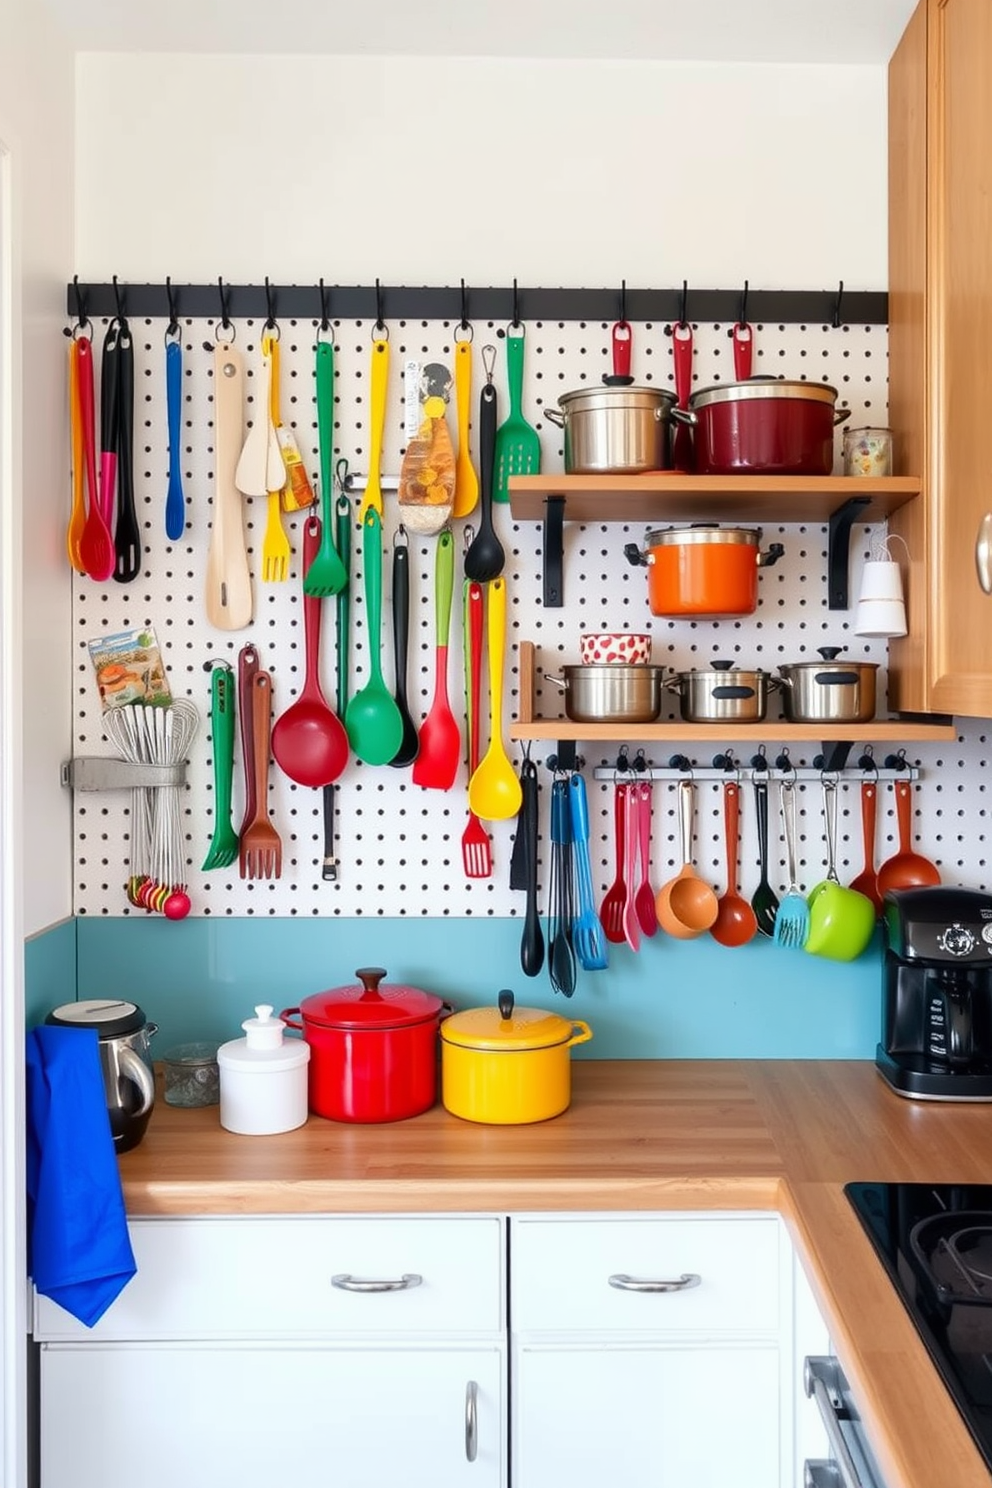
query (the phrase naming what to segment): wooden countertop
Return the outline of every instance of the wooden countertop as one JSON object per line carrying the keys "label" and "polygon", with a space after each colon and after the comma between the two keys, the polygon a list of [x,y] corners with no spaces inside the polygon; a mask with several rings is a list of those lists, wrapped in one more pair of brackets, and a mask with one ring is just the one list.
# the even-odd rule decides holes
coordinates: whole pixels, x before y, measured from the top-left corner
{"label": "wooden countertop", "polygon": [[270,1137],[237,1137],[220,1129],[217,1108],[178,1110],[159,1101],[142,1145],[119,1160],[130,1215],[563,1210],[776,1209],[784,1215],[854,1390],[889,1488],[990,1488],[990,1475],[841,1190],[848,1180],[992,1183],[992,1106],[916,1103],[895,1097],[867,1061],[574,1061],[571,1109],[553,1121],[531,1126],[495,1127],[462,1122],[439,1107],[414,1120],[382,1126],[346,1125],[313,1117],[297,1132]]}

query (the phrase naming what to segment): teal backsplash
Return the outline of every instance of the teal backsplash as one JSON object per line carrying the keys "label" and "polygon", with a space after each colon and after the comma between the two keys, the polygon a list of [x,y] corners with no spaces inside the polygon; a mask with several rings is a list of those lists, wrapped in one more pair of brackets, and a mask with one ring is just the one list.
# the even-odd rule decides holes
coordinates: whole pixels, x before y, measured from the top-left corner
{"label": "teal backsplash", "polygon": [[70,919],[30,938],[25,945],[25,1022],[28,1029],[37,1025],[52,1008],[75,998],[77,978],[77,921]]}
{"label": "teal backsplash", "polygon": [[658,935],[635,954],[624,946],[612,947],[607,971],[579,972],[576,995],[568,1001],[553,993],[545,973],[531,981],[519,967],[520,918],[191,918],[177,923],[151,916],[82,918],[33,939],[27,953],[29,1023],[72,994],[72,974],[80,998],[110,995],[135,1000],[161,1029],[154,1046],[159,1053],[175,1041],[239,1038],[241,1023],[259,1002],[271,1003],[277,1012],[324,988],[353,983],[357,966],[382,965],[389,980],[428,988],[460,1007],[494,1002],[499,988],[510,987],[521,1004],[551,1008],[590,1022],[595,1038],[575,1051],[576,1058],[873,1058],[879,1027],[880,944],[878,938],[864,955],[851,964],[831,963],[760,941],[731,950],[705,937],[687,944]]}

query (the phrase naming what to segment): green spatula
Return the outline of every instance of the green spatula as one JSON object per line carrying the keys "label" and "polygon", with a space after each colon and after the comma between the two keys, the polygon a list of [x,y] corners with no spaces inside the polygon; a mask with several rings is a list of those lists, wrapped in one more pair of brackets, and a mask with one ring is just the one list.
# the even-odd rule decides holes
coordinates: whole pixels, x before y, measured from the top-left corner
{"label": "green spatula", "polygon": [[496,436],[493,500],[506,503],[509,499],[508,479],[513,475],[540,474],[541,450],[538,432],[523,418],[522,407],[523,372],[525,332],[523,325],[510,325],[506,333],[507,371],[510,410],[508,416],[498,429]]}

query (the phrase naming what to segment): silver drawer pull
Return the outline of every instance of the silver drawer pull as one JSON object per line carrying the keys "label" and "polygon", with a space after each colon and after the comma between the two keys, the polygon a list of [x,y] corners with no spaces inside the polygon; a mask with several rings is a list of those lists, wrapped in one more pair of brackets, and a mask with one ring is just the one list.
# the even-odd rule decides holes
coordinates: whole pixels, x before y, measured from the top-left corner
{"label": "silver drawer pull", "polygon": [[683,1273],[678,1280],[659,1280],[639,1279],[623,1273],[619,1273],[609,1276],[609,1286],[619,1290],[643,1293],[667,1293],[687,1290],[701,1285],[701,1275],[694,1273]]}
{"label": "silver drawer pull", "polygon": [[980,523],[975,548],[975,557],[978,580],[983,592],[987,594],[992,593],[992,513],[986,513]]}
{"label": "silver drawer pull", "polygon": [[844,1409],[841,1393],[844,1386],[843,1378],[836,1360],[829,1356],[808,1356],[804,1362],[804,1387],[806,1395],[815,1401],[827,1435],[829,1449],[837,1470],[838,1480],[843,1488],[863,1488],[862,1481],[840,1426],[840,1414]]}
{"label": "silver drawer pull", "polygon": [[330,1281],[333,1287],[349,1292],[358,1293],[382,1293],[399,1291],[416,1287],[422,1284],[422,1276],[415,1273],[404,1274],[401,1278],[389,1280],[362,1279],[345,1273],[333,1275]]}
{"label": "silver drawer pull", "polygon": [[471,1463],[476,1460],[478,1449],[478,1425],[477,1406],[478,1384],[473,1380],[469,1380],[466,1387],[465,1412],[465,1453],[467,1461]]}

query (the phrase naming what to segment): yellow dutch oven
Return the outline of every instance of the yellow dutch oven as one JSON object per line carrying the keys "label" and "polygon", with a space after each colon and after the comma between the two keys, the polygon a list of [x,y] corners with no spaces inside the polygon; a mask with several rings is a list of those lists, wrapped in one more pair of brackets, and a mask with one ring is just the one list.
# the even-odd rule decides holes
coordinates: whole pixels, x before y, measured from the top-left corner
{"label": "yellow dutch oven", "polygon": [[463,1119],[489,1124],[521,1124],[547,1120],[563,1112],[570,1103],[570,1048],[593,1037],[588,1025],[542,1009],[515,1007],[512,991],[500,991],[497,1006],[479,1007],[454,1014],[441,1022],[442,1058],[442,1100],[446,1110]]}

